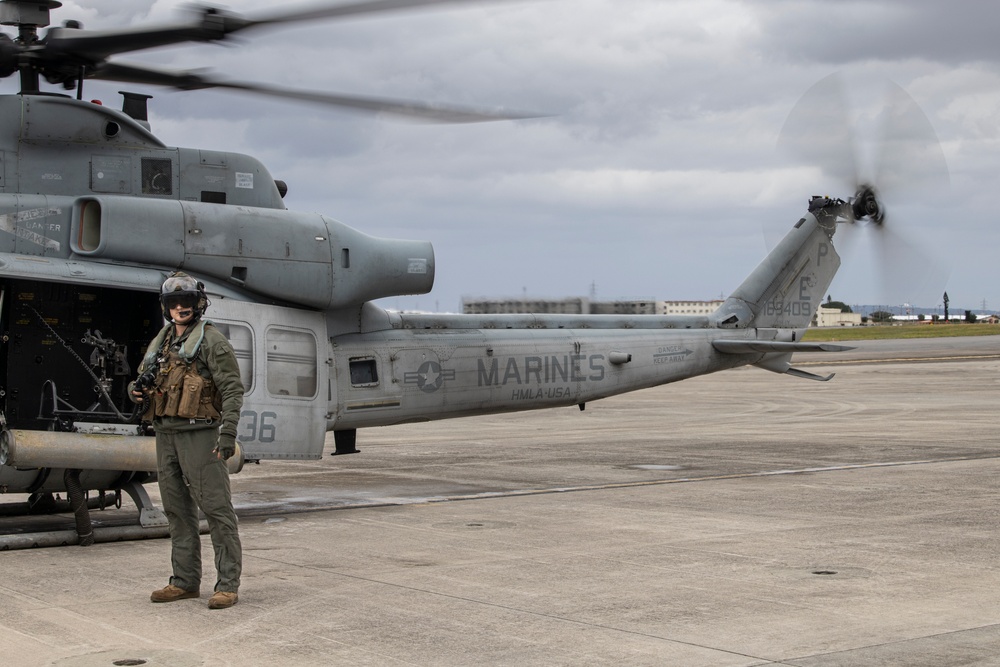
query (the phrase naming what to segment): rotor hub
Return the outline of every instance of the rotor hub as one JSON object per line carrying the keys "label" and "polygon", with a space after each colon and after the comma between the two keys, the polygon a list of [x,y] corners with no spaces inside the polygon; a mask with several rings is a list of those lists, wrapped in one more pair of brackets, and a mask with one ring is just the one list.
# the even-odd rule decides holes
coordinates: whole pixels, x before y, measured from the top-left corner
{"label": "rotor hub", "polygon": [[884,210],[877,197],[874,187],[870,185],[862,185],[858,190],[852,202],[852,209],[855,220],[867,219],[876,224],[882,224],[884,217]]}

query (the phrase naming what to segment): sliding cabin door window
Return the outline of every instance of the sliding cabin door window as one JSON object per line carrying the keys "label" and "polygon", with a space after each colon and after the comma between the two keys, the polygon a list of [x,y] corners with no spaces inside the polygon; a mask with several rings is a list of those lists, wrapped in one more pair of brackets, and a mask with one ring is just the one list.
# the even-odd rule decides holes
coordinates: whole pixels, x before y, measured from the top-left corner
{"label": "sliding cabin door window", "polygon": [[265,334],[267,390],[271,395],[310,398],[315,397],[317,390],[317,344],[315,336],[311,332],[280,327],[269,327]]}

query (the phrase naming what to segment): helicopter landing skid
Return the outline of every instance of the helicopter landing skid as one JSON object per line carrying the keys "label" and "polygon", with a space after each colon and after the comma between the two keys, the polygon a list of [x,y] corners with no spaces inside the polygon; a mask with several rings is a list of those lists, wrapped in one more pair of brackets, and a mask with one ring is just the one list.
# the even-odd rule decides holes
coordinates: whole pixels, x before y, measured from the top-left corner
{"label": "helicopter landing skid", "polygon": [[142,484],[131,481],[122,486],[122,490],[129,494],[133,501],[139,509],[140,513],[139,522],[142,527],[147,528],[166,526],[168,523],[165,513],[153,504],[147,492]]}

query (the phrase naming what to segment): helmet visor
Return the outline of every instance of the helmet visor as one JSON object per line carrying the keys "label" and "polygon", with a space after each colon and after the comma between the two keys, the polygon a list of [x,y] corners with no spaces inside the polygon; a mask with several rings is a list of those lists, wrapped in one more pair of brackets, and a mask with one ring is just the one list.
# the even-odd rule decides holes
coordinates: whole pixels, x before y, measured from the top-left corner
{"label": "helmet visor", "polygon": [[172,275],[166,279],[161,288],[161,294],[168,294],[175,291],[190,292],[196,292],[199,288],[199,283],[193,278],[185,274],[179,275]]}
{"label": "helmet visor", "polygon": [[194,309],[198,303],[198,295],[187,293],[181,293],[179,294],[169,294],[163,295],[162,300],[164,308],[168,311],[178,307]]}

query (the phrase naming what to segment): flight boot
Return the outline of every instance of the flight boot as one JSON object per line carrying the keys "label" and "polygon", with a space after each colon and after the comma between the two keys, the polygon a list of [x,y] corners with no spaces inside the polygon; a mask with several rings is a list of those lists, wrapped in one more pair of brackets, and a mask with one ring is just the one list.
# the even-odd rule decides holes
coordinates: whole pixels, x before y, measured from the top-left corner
{"label": "flight boot", "polygon": [[230,607],[236,604],[239,598],[237,592],[223,591],[216,591],[209,600],[208,605],[208,609],[222,609]]}
{"label": "flight boot", "polygon": [[152,592],[150,596],[151,602],[156,603],[171,602],[184,599],[198,598],[200,595],[200,590],[186,590],[170,584],[163,588]]}

